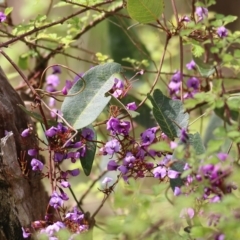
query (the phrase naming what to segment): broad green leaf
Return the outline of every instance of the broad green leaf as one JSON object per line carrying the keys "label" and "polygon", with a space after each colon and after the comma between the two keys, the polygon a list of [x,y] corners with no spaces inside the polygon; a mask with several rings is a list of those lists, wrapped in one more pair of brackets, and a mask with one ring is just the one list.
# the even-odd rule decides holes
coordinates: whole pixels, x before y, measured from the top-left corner
{"label": "broad green leaf", "polygon": [[201,76],[206,77],[208,77],[212,75],[215,71],[215,69],[213,65],[207,64],[203,62],[200,58],[196,57],[193,56],[193,59],[196,64],[196,65]]}
{"label": "broad green leaf", "polygon": [[128,0],[127,3],[127,9],[129,14],[131,18],[141,23],[149,23],[157,20],[159,16],[163,13],[164,7],[164,1],[162,0]]}
{"label": "broad green leaf", "polygon": [[185,114],[182,102],[179,100],[173,100],[163,95],[163,93],[158,89],[156,89],[153,94],[153,98],[149,93],[148,95],[153,107],[153,114],[161,129],[169,138],[173,140],[175,137],[179,137],[180,135],[181,128],[187,128],[189,116],[187,112]]}
{"label": "broad green leaf", "polygon": [[189,134],[189,144],[192,145],[197,155],[203,154],[205,152],[205,148],[203,144],[203,142],[199,133],[197,132],[194,134]]}
{"label": "broad green leaf", "polygon": [[[85,156],[80,158],[80,161],[83,169],[86,176],[89,176],[91,172],[92,167],[95,155],[96,149],[96,142],[92,142],[88,141],[86,143],[86,152]],[[92,125],[90,125],[86,127],[89,128],[94,131],[94,136],[93,141],[96,141],[97,139],[97,135]]]}
{"label": "broad green leaf", "polygon": [[[121,71],[121,65],[116,63],[107,63],[92,68],[85,73],[83,77],[86,85],[83,91],[74,96],[68,97],[65,98],[62,105],[61,110],[66,121],[72,125],[76,129],[81,129],[86,126],[90,124],[97,118],[104,108],[107,105],[111,98],[111,96],[105,97],[105,93],[107,93],[112,87],[114,83],[114,79],[110,76]],[[82,89],[83,85],[83,81],[81,78],[77,83],[73,85],[68,94],[70,95],[78,92]]]}

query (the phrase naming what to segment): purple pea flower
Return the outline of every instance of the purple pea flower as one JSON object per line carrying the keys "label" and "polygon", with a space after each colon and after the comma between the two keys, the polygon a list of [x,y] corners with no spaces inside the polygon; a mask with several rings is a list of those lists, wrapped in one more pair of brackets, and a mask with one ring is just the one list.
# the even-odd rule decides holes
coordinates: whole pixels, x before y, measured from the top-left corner
{"label": "purple pea flower", "polygon": [[128,168],[126,166],[122,165],[118,167],[118,170],[124,175],[128,172]]}
{"label": "purple pea flower", "polygon": [[188,137],[187,130],[185,129],[181,129],[180,141],[184,143],[187,143],[188,139],[189,141],[189,135]]}
{"label": "purple pea flower", "polygon": [[188,88],[193,88],[194,90],[198,90],[199,88],[200,83],[198,78],[194,77],[190,77],[192,78],[189,78],[186,84]]}
{"label": "purple pea flower", "polygon": [[194,209],[190,208],[185,208],[181,211],[180,216],[180,218],[187,218],[185,217],[192,219],[194,217],[195,213],[194,214]]}
{"label": "purple pea flower", "polygon": [[61,186],[65,188],[69,188],[70,187],[70,183],[67,181],[61,181]]}
{"label": "purple pea flower", "polygon": [[45,131],[45,135],[48,137],[52,137],[56,135],[59,131],[58,128],[52,126],[52,127]]}
{"label": "purple pea flower", "polygon": [[190,18],[188,16],[184,16],[179,20],[182,22],[190,22]]}
{"label": "purple pea flower", "polygon": [[38,150],[36,149],[29,149],[28,151],[28,155],[33,157],[37,155],[38,154]]}
{"label": "purple pea flower", "polygon": [[190,62],[186,64],[186,68],[189,70],[194,70],[196,67],[196,62],[195,64],[194,60],[191,60]]}
{"label": "purple pea flower", "polygon": [[228,33],[227,29],[223,26],[222,26],[218,28],[217,31],[218,36],[221,38],[227,37]]}
{"label": "purple pea flower", "polygon": [[115,160],[111,160],[108,162],[107,169],[109,171],[116,171],[119,166],[116,162]]}
{"label": "purple pea flower", "polygon": [[81,135],[87,140],[91,140],[90,141],[94,139],[94,131],[92,129],[88,128],[84,128],[82,131]]}
{"label": "purple pea flower", "polygon": [[137,108],[137,106],[135,102],[130,102],[132,103],[128,103],[126,106],[127,109],[130,110],[135,111]]}
{"label": "purple pea flower", "polygon": [[106,143],[104,148],[107,154],[112,155],[117,152],[119,151],[121,146],[118,140],[114,139],[110,141],[109,141]]}
{"label": "purple pea flower", "polygon": [[48,234],[49,238],[49,239],[54,240],[56,239],[57,240],[59,239],[53,235],[61,229],[65,228],[65,224],[59,221],[54,223],[53,224],[48,226],[44,229],[41,230],[41,233],[43,233],[43,232]]}
{"label": "purple pea flower", "polygon": [[203,7],[197,7],[195,12],[198,17],[199,21],[202,21],[203,19],[208,17],[208,9]]}
{"label": "purple pea flower", "polygon": [[77,176],[81,173],[80,172],[79,168],[71,170],[68,170],[68,173],[72,176]]}
{"label": "purple pea flower", "polygon": [[146,130],[139,136],[141,136],[142,146],[147,146],[151,144],[155,139],[156,128],[151,128]]}
{"label": "purple pea flower", "polygon": [[28,128],[24,130],[23,131],[21,134],[22,137],[28,137],[30,133],[30,129]]}
{"label": "purple pea flower", "polygon": [[54,158],[53,158],[55,162],[61,162],[65,159],[67,159],[68,155],[65,153],[55,152],[54,154]]}
{"label": "purple pea flower", "polygon": [[218,153],[217,156],[219,159],[219,160],[224,161],[227,159],[228,155],[227,153]]}
{"label": "purple pea flower", "polygon": [[119,125],[120,121],[119,119],[112,117],[107,121],[106,126],[107,126],[107,130],[111,131],[112,134],[115,134]]}
{"label": "purple pea flower", "polygon": [[53,74],[52,74],[48,76],[47,77],[46,81],[48,86],[49,85],[50,85],[54,87],[55,88],[59,85],[60,81],[58,76]]}
{"label": "purple pea flower", "polygon": [[4,22],[6,19],[6,15],[2,12],[0,12],[0,22]]}
{"label": "purple pea flower", "polygon": [[174,192],[174,196],[178,196],[181,195],[181,188],[177,187],[175,187]]}
{"label": "purple pea flower", "polygon": [[26,231],[25,230],[22,226],[22,230],[23,238],[27,238],[30,237],[31,233],[30,233]]}
{"label": "purple pea flower", "polygon": [[102,180],[102,184],[106,184],[106,185],[112,181],[113,179],[109,177],[105,177],[103,181]]}
{"label": "purple pea flower", "polygon": [[37,159],[33,158],[31,161],[32,170],[35,171],[42,171],[43,169],[43,163]]}
{"label": "purple pea flower", "polygon": [[60,66],[57,65],[53,65],[52,68],[52,74],[61,74],[61,70]]}
{"label": "purple pea flower", "polygon": [[63,206],[63,200],[59,194],[55,191],[54,191],[49,202],[49,205],[55,208],[56,209]]}

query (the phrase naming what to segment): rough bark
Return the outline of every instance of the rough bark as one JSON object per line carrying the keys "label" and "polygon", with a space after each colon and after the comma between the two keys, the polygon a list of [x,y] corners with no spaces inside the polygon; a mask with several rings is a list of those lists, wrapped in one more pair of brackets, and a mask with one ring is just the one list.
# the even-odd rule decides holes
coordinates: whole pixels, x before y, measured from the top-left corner
{"label": "rough bark", "polygon": [[[44,219],[45,210],[47,205],[47,195],[41,182],[41,175],[31,171],[29,167],[29,158],[26,153],[22,160],[23,154],[29,149],[36,147],[37,142],[33,136],[26,138],[21,138],[21,132],[28,127],[28,124],[31,124],[31,120],[16,104],[24,104],[19,96],[9,83],[1,68],[0,69],[0,135],[1,141],[0,146],[1,150],[0,157],[0,240],[14,240],[23,239],[21,227],[25,227],[30,226],[31,222],[35,220]],[[27,175],[23,168],[25,163],[30,170]]]}

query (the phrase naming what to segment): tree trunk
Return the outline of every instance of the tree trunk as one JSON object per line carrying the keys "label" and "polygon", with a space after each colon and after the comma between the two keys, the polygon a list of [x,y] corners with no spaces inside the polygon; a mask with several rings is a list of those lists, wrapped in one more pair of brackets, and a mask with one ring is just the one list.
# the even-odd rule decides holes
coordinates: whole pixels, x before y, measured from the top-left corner
{"label": "tree trunk", "polygon": [[29,227],[32,221],[44,219],[45,211],[48,199],[47,195],[41,182],[41,173],[31,172],[30,163],[31,158],[27,154],[27,149],[36,148],[38,143],[34,135],[34,134],[26,138],[21,138],[21,132],[28,127],[28,124],[32,124],[29,116],[16,105],[19,104],[25,105],[24,104],[16,92],[9,83],[1,68],[0,69],[0,135],[1,141],[0,146],[1,150],[0,155],[0,240],[17,240],[23,239],[21,227]]}

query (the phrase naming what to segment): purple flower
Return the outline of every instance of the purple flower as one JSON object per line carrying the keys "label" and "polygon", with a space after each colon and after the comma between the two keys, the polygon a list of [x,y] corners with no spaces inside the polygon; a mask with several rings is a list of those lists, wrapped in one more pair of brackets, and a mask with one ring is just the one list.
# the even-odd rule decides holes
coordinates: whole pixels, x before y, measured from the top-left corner
{"label": "purple flower", "polygon": [[152,144],[155,138],[156,129],[155,128],[151,128],[146,130],[139,136],[141,136],[142,146],[147,146],[151,144],[151,142]]}
{"label": "purple flower", "polygon": [[118,167],[118,170],[124,175],[128,172],[128,168],[126,166],[122,165]]}
{"label": "purple flower", "polygon": [[180,141],[184,143],[187,143],[189,139],[189,137],[187,133],[186,129],[181,129]]}
{"label": "purple flower", "polygon": [[203,19],[208,17],[208,9],[203,7],[197,7],[195,12],[199,19],[199,21],[202,21]]}
{"label": "purple flower", "polygon": [[188,88],[193,88],[194,90],[198,90],[199,88],[200,83],[198,78],[194,77],[192,77],[188,79],[187,83],[186,83]]}
{"label": "purple flower", "polygon": [[68,155],[66,153],[54,152],[54,161],[57,162],[62,162],[65,158],[66,160]]}
{"label": "purple flower", "polygon": [[23,131],[21,134],[22,137],[28,137],[30,133],[30,129],[28,128],[24,130]]}
{"label": "purple flower", "polygon": [[185,208],[181,211],[180,216],[180,218],[187,218],[185,217],[192,219],[193,218],[195,213],[194,214],[194,209],[190,208]]}
{"label": "purple flower", "polygon": [[48,137],[52,137],[56,135],[58,132],[59,131],[58,128],[52,126],[52,127],[45,131],[45,135]]}
{"label": "purple flower", "polygon": [[28,155],[31,156],[36,156],[38,154],[38,150],[36,149],[29,149],[28,151]]}
{"label": "purple flower", "polygon": [[106,144],[104,148],[107,153],[107,154],[112,155],[120,150],[121,145],[120,144],[118,140],[114,139],[110,141],[106,143]]}
{"label": "purple flower", "polygon": [[182,22],[190,22],[190,18],[188,16],[184,16],[179,20]]}
{"label": "purple flower", "polygon": [[124,87],[124,83],[119,79],[115,78],[114,81],[113,89],[123,89]]}
{"label": "purple flower", "polygon": [[4,22],[6,19],[6,15],[2,12],[0,12],[0,22]]}
{"label": "purple flower", "polygon": [[222,26],[218,28],[217,31],[218,36],[221,38],[227,37],[228,33],[227,29],[223,26]]}
{"label": "purple flower", "polygon": [[55,208],[56,209],[63,206],[63,200],[59,194],[55,191],[54,191],[49,202],[49,205]]}
{"label": "purple flower", "polygon": [[59,85],[60,81],[58,76],[53,74],[50,75],[46,77],[48,78],[46,79],[47,85],[53,86],[55,88]]}
{"label": "purple flower", "polygon": [[116,162],[115,160],[111,160],[108,162],[107,169],[108,171],[112,171],[117,170],[117,169],[119,166]]}
{"label": "purple flower", "polygon": [[84,128],[81,133],[81,134],[86,140],[90,140],[90,141],[94,139],[94,131],[92,129],[88,128]]}
{"label": "purple flower", "polygon": [[181,195],[181,188],[177,187],[175,187],[174,190],[174,196],[178,196]]}
{"label": "purple flower", "polygon": [[56,100],[54,98],[50,97],[49,99],[48,106],[51,107],[51,108],[55,106],[56,102]]}
{"label": "purple flower", "polygon": [[112,117],[107,121],[106,126],[107,124],[107,130],[111,131],[114,135],[115,134],[117,130],[118,126],[120,122],[120,120],[116,118]]}
{"label": "purple flower", "polygon": [[154,177],[157,178],[163,179],[164,178],[167,176],[172,179],[174,179],[178,177],[179,176],[179,172],[178,172],[174,170],[168,169],[164,166],[159,166],[153,170]]}
{"label": "purple flower", "polygon": [[217,156],[219,159],[219,160],[224,161],[227,159],[228,155],[227,153],[218,153]]}
{"label": "purple flower", "polygon": [[53,236],[53,235],[60,230],[60,229],[65,228],[65,224],[59,221],[57,222],[56,222],[53,224],[46,227],[45,229],[41,230],[41,234],[43,232],[47,233],[50,238],[49,239],[53,240],[57,239],[55,240],[59,239]]}
{"label": "purple flower", "polygon": [[79,168],[71,170],[68,170],[68,173],[72,176],[77,176],[81,173],[80,172]]}
{"label": "purple flower", "polygon": [[171,82],[175,82],[176,83],[181,82],[182,79],[180,71],[176,71],[174,75],[172,76],[171,81]]}
{"label": "purple flower", "polygon": [[220,233],[216,235],[214,239],[215,240],[224,240],[225,239],[225,235]]}
{"label": "purple flower", "polygon": [[70,219],[70,220],[75,222],[76,223],[81,224],[81,223],[84,219],[84,214],[77,209],[77,207],[74,207],[72,212],[68,212],[66,215],[65,219]]}
{"label": "purple flower", "polygon": [[59,132],[63,134],[64,133],[69,129],[62,124],[63,123],[58,123],[57,127],[58,131]]}
{"label": "purple flower", "polygon": [[128,165],[134,162],[136,159],[132,153],[131,152],[127,152],[127,153],[123,161],[124,165]]}
{"label": "purple flower", "polygon": [[61,199],[65,201],[69,200],[69,198],[65,192],[63,192],[60,188],[61,192],[61,196],[60,194]]}
{"label": "purple flower", "polygon": [[195,64],[194,60],[191,60],[190,62],[186,64],[186,68],[189,70],[194,70],[196,67],[196,62]]}
{"label": "purple flower", "polygon": [[52,68],[53,71],[52,74],[60,74],[61,73],[61,69],[60,66],[56,65],[53,65]]}
{"label": "purple flower", "polygon": [[105,177],[103,181],[102,180],[102,184],[106,184],[106,185],[112,181],[113,179],[109,177]]}
{"label": "purple flower", "polygon": [[119,119],[112,117],[111,117],[106,124],[107,126],[107,130],[111,131],[112,134],[121,134],[121,133],[125,135],[129,135],[128,134],[130,130],[130,122],[128,121],[120,121]]}
{"label": "purple flower", "polygon": [[69,188],[70,187],[70,183],[67,181],[61,181],[61,186],[65,188]]}
{"label": "purple flower", "polygon": [[[27,238],[30,237],[31,233],[25,231],[25,230],[22,226],[23,238]],[[0,13],[1,13],[1,12],[0,11]]]}
{"label": "purple flower", "polygon": [[35,171],[39,171],[37,170],[42,171],[43,169],[43,163],[37,159],[33,158],[31,161],[32,170]]}
{"label": "purple flower", "polygon": [[127,109],[130,110],[134,111],[138,108],[137,107],[135,102],[131,102],[132,103],[128,103],[126,106]]}

